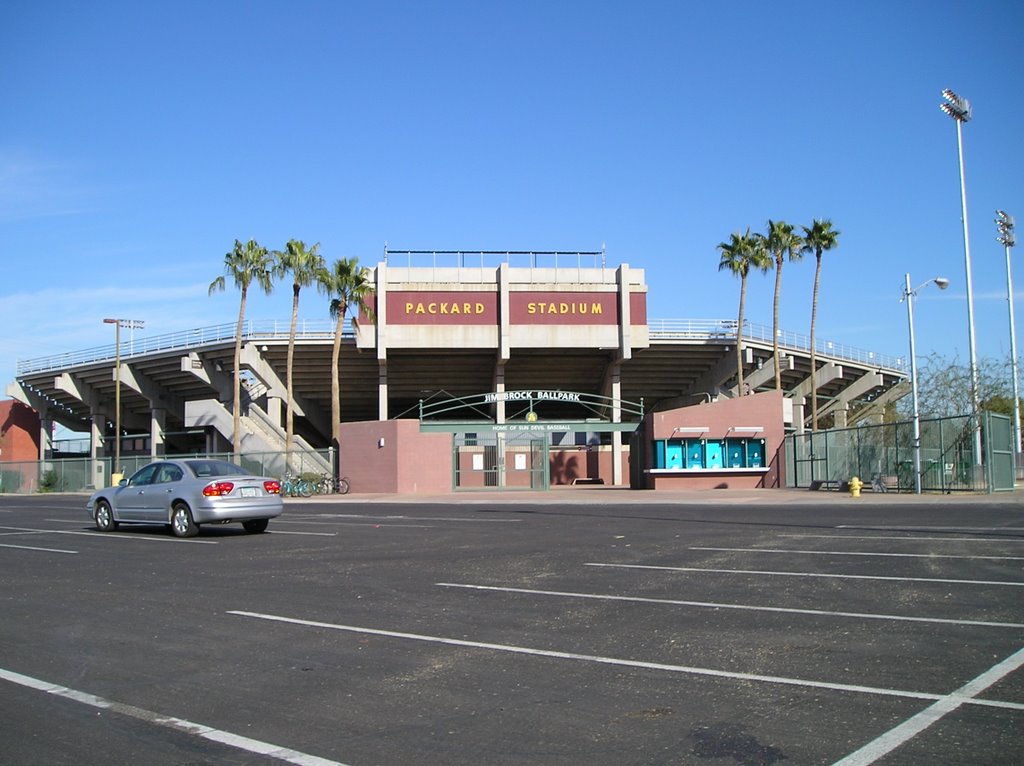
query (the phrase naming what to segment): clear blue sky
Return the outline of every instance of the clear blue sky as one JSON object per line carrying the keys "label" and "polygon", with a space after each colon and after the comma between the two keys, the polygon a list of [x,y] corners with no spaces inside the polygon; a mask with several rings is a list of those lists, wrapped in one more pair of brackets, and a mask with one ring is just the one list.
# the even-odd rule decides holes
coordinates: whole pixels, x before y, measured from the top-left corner
{"label": "clear blue sky", "polygon": [[[16,360],[113,343],[107,315],[145,320],[148,334],[234,321],[238,294],[206,295],[236,237],[279,249],[291,237],[319,243],[327,259],[356,256],[367,266],[378,262],[384,247],[419,249],[599,249],[606,244],[609,263],[646,268],[650,318],[735,317],[739,280],[719,271],[716,244],[738,229],[763,229],[769,217],[803,225],[825,216],[842,232],[839,249],[825,256],[818,337],[898,356],[907,353],[906,310],[899,300],[905,271],[919,284],[936,275],[951,279],[949,291],[923,290],[917,305],[919,351],[967,358],[967,321],[955,123],[938,109],[944,87],[971,99],[975,118],[964,129],[979,356],[1006,356],[1009,347],[1004,256],[992,220],[996,207],[1016,215],[1024,229],[1024,67],[1020,55],[1024,5],[1018,1],[826,2],[211,2],[6,0],[0,7],[0,327],[0,384],[13,380]],[[813,259],[784,267],[781,326],[790,332],[809,332]],[[771,275],[751,278],[747,317],[771,325]],[[287,320],[291,291],[281,284],[274,296],[252,298],[249,318]],[[327,318],[326,300],[309,290],[301,298],[303,318]],[[1016,311],[1024,316],[1024,250],[1018,248]]]}

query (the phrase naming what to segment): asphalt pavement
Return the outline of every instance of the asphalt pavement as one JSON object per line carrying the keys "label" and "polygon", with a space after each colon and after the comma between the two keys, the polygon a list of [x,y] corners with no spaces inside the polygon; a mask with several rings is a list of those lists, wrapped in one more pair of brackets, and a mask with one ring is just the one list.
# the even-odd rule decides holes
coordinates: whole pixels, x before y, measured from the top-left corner
{"label": "asphalt pavement", "polygon": [[83,495],[0,496],[0,758],[3,764],[299,764],[326,766],[582,764],[586,766],[836,764],[1003,764],[1024,762],[1024,508],[1020,495],[846,495],[834,491],[736,490],[641,492],[591,487],[535,492],[470,492],[419,498],[354,495],[288,501],[266,534],[245,534],[239,526],[203,527],[196,538],[179,540],[157,525],[99,534],[85,515]]}

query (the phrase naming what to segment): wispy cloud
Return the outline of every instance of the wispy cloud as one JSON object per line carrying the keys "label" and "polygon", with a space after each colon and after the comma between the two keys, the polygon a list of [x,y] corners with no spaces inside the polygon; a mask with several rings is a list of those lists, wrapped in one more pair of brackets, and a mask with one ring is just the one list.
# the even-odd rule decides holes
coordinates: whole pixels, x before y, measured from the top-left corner
{"label": "wispy cloud", "polygon": [[26,219],[73,215],[91,211],[95,208],[94,196],[76,176],[75,170],[69,165],[51,161],[39,160],[21,152],[0,149],[0,222],[11,222]]}

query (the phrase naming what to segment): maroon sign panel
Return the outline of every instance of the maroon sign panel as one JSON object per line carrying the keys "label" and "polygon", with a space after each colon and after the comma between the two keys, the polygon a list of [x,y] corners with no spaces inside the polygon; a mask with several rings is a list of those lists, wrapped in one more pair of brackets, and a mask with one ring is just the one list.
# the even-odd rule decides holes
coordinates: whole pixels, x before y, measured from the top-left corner
{"label": "maroon sign panel", "polygon": [[390,325],[494,325],[498,324],[497,292],[412,291],[387,292],[387,320]]}
{"label": "maroon sign panel", "polygon": [[[473,291],[467,292],[443,291],[395,291],[387,293],[387,319],[390,324],[401,325],[495,325],[499,323],[498,294],[494,292]],[[529,291],[509,293],[509,316],[511,325],[614,325],[619,323],[618,294],[614,292],[554,292]],[[630,293],[630,319],[632,325],[645,325],[647,321],[646,293]],[[376,295],[371,295],[366,302],[371,311],[376,312]],[[372,320],[360,313],[359,321],[372,325]]]}
{"label": "maroon sign panel", "polygon": [[594,325],[618,324],[618,294],[613,292],[513,292],[509,294],[510,324],[517,325]]}

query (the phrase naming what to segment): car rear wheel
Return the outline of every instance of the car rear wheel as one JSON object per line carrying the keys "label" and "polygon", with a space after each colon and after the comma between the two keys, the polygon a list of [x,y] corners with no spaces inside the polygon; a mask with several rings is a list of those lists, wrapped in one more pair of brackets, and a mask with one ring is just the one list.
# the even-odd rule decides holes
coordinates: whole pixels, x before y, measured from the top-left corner
{"label": "car rear wheel", "polygon": [[177,537],[185,538],[197,535],[199,530],[198,526],[194,521],[189,507],[183,503],[178,503],[173,506],[171,520],[171,526],[173,534]]}
{"label": "car rear wheel", "polygon": [[97,530],[101,532],[108,532],[113,531],[117,528],[118,524],[114,519],[111,507],[107,502],[102,500],[97,502],[94,519]]}
{"label": "car rear wheel", "polygon": [[253,519],[242,522],[242,525],[246,532],[251,533],[263,533],[267,528],[269,523],[268,519]]}

